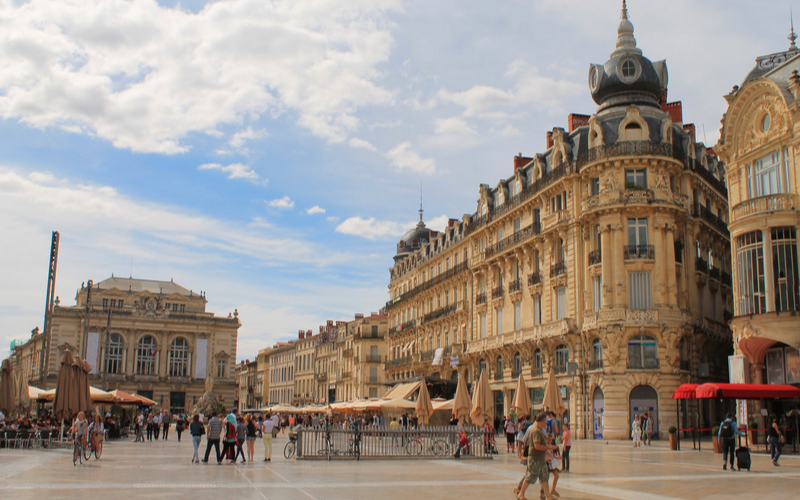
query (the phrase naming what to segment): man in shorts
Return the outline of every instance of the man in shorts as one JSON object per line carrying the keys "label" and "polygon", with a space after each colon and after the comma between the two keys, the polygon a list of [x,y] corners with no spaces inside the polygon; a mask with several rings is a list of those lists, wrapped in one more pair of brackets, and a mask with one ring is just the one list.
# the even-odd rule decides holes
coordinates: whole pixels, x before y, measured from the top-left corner
{"label": "man in shorts", "polygon": [[535,421],[528,431],[525,437],[524,445],[528,447],[529,451],[526,473],[518,488],[513,489],[516,495],[518,500],[526,500],[525,491],[529,485],[539,481],[546,499],[551,500],[553,499],[548,483],[549,479],[550,470],[545,458],[546,452],[556,450],[557,446],[548,444],[544,431],[546,424],[546,414],[540,413],[535,417]]}

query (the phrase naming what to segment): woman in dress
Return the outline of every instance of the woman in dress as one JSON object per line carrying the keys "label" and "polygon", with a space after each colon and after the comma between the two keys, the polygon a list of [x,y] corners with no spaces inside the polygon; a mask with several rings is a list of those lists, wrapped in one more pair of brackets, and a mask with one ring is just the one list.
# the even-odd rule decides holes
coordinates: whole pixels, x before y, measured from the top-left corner
{"label": "woman in dress", "polygon": [[631,436],[633,440],[633,447],[641,447],[641,442],[642,430],[638,413],[634,418],[632,425],[632,431]]}

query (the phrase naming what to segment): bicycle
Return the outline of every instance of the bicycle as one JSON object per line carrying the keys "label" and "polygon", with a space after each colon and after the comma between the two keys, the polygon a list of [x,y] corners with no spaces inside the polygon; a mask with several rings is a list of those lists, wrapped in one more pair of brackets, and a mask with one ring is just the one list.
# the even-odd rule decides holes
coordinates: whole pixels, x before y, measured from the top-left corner
{"label": "bicycle", "polygon": [[334,448],[331,437],[331,433],[328,425],[325,426],[325,434],[319,450],[318,451],[318,455],[325,456],[330,460],[331,456],[348,455],[354,456],[357,461],[360,460],[360,456],[361,452],[360,448],[361,438],[361,432],[357,425],[354,424],[351,428],[353,431],[353,436],[349,438],[348,449],[340,452]]}
{"label": "bicycle", "polygon": [[84,455],[85,451],[84,450],[85,446],[81,437],[75,435],[73,442],[73,465],[76,466],[80,463],[83,464]]}
{"label": "bicycle", "polygon": [[430,438],[428,441],[428,445],[427,449],[423,443],[424,438],[422,434],[411,437],[409,441],[406,445],[406,452],[410,455],[420,455],[423,450],[427,450],[431,454],[435,456],[440,456],[448,454],[450,446],[444,439],[438,439]]}
{"label": "bicycle", "polygon": [[296,451],[297,433],[289,433],[289,441],[286,445],[284,449],[284,455],[286,459],[290,459],[295,456]]}
{"label": "bicycle", "polygon": [[95,445],[95,440],[90,438],[88,441],[88,445],[83,446],[83,451],[85,460],[88,461],[91,457],[93,452],[96,460],[99,459],[102,453],[103,445],[102,438],[98,437]]}

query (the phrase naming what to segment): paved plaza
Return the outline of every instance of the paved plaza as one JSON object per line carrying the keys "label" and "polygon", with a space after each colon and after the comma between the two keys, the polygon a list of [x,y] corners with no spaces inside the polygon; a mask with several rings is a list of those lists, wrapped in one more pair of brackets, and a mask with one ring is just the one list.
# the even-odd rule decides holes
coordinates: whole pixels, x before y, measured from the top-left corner
{"label": "paved plaza", "polygon": [[[70,450],[0,450],[0,499],[95,498],[128,500],[170,498],[260,500],[300,500],[454,498],[480,499],[513,498],[512,489],[524,470],[514,456],[502,454],[492,460],[388,460],[336,461],[286,460],[277,453],[269,465],[261,461],[239,465],[191,464],[191,441],[185,440],[178,444],[173,435],[170,440],[139,444],[127,440],[109,442],[100,461],[93,459],[81,466],[73,467]],[[557,488],[563,499],[608,499],[653,500],[686,499],[800,499],[800,456],[783,456],[780,467],[773,467],[767,455],[753,454],[753,472],[721,471],[721,455],[694,451],[670,452],[661,442],[651,448],[633,449],[626,442],[578,442],[572,450],[572,473],[562,475]],[[287,438],[277,438],[275,451],[281,453]],[[538,499],[538,488],[529,488],[527,496],[533,500]],[[259,441],[257,451],[264,452]]]}

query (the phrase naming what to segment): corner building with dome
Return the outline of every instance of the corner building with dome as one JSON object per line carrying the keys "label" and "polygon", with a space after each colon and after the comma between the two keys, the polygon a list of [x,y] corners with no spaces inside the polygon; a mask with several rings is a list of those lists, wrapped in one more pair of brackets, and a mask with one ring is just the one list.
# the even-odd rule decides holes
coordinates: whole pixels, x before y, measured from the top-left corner
{"label": "corner building with dome", "polygon": [[[535,410],[540,409],[548,372],[554,371],[574,434],[580,438],[629,439],[633,414],[655,412],[655,436],[665,437],[669,426],[678,425],[673,391],[681,384],[728,380],[727,363],[732,350],[731,333],[725,322],[732,314],[730,238],[727,226],[728,208],[724,166],[708,147],[696,141],[693,125],[683,124],[681,103],[667,103],[667,63],[650,61],[637,46],[624,2],[616,45],[606,64],[590,66],[588,84],[598,108],[592,116],[569,115],[569,129],[555,128],[548,135],[548,150],[530,157],[514,156],[514,174],[493,186],[480,185],[476,213],[451,220],[442,233],[428,229],[422,220],[399,241],[389,283],[389,356],[386,368],[387,379],[397,381],[423,376],[475,383],[486,370],[495,399],[495,414],[502,417],[510,411],[519,377],[524,377]],[[709,422],[719,420],[712,410]]]}

